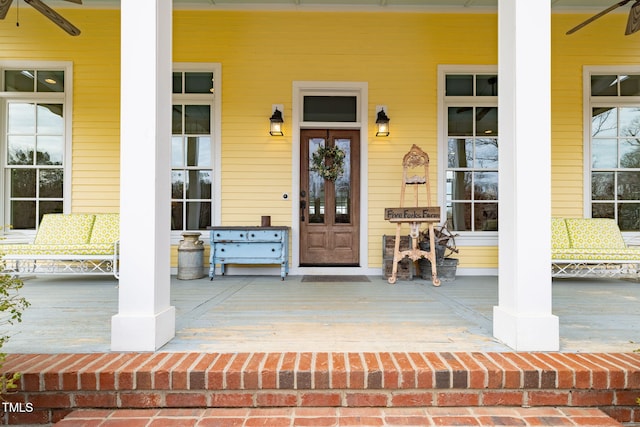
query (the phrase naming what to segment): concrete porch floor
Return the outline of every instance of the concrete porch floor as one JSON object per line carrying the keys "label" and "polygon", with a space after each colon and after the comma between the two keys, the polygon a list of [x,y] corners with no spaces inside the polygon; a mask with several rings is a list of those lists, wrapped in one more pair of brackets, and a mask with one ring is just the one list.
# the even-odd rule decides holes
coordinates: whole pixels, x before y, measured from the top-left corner
{"label": "concrete porch floor", "polygon": [[[302,276],[289,276],[284,282],[275,276],[229,276],[186,281],[178,280],[173,276],[171,280],[171,300],[176,309],[176,337],[159,350],[171,352],[333,351],[337,352],[390,351],[464,351],[499,352],[512,350],[492,337],[492,311],[498,300],[497,277],[460,276],[436,289],[426,280],[401,281],[391,286],[381,277],[369,277],[370,282],[315,283],[301,281]],[[11,338],[2,350],[7,353],[70,353],[109,352],[111,316],[117,313],[118,281],[108,278],[73,277],[46,277],[26,278],[22,293],[31,303],[21,323],[10,327]],[[640,349],[640,282],[604,279],[556,280],[553,285],[553,313],[559,316],[561,352],[628,352]]]}

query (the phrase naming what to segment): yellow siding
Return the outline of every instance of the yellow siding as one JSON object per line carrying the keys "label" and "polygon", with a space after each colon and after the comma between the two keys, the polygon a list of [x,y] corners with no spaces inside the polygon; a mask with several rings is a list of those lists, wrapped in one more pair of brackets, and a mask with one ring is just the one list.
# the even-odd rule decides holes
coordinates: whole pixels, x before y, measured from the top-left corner
{"label": "yellow siding", "polygon": [[[383,220],[383,208],[398,204],[402,156],[414,142],[430,153],[433,203],[437,195],[437,66],[443,64],[497,64],[497,15],[493,13],[456,14],[209,11],[175,11],[173,55],[174,62],[218,62],[222,64],[222,224],[258,225],[261,215],[272,215],[272,224],[291,225],[291,202],[281,201],[281,193],[292,191],[292,152],[291,127],[292,83],[299,80],[368,82],[369,194],[368,230],[361,230],[369,235],[368,262],[371,267],[381,266],[381,235],[394,233],[394,227]],[[83,31],[81,37],[71,38],[25,6],[21,11],[21,26],[16,28],[10,15],[0,26],[0,55],[1,59],[72,61],[74,66],[73,156],[72,207],[74,212],[117,211],[119,206],[119,95],[120,55],[119,10],[74,9],[61,11]],[[624,37],[625,15],[612,14],[570,37],[563,33],[588,15],[556,14],[552,20],[552,205],[554,215],[582,216],[583,178],[582,66],[637,64],[640,53],[637,37]],[[497,248],[465,247],[460,250],[461,267],[494,268],[497,263]],[[273,103],[284,104],[285,137],[275,138],[267,135],[267,121]],[[388,105],[392,135],[388,138],[375,138],[373,127],[375,105]]]}
{"label": "yellow siding", "polygon": [[624,36],[627,14],[610,14],[570,36],[565,35],[566,31],[589,17],[589,15],[578,15],[556,14],[552,21],[552,215],[583,217],[584,192],[583,129],[583,67],[591,65],[639,65],[640,45],[636,36]]}
{"label": "yellow siding", "polygon": [[459,268],[496,268],[496,261],[498,257],[498,248],[494,246],[494,247],[464,247],[460,257]]}
{"label": "yellow siding", "polygon": [[16,1],[6,19],[0,22],[0,58],[8,60],[71,61],[73,65],[73,85],[72,212],[117,212],[119,207],[119,154],[120,52],[119,11],[65,10],[63,14],[82,30],[80,37],[71,37],[29,7],[20,7],[20,27],[15,27],[15,15]]}
{"label": "yellow siding", "polygon": [[[181,12],[174,16],[174,60],[187,62],[200,60],[203,51],[211,51],[212,61],[221,60],[223,69],[223,166],[222,223],[227,224],[258,224],[261,215],[271,215],[273,224],[290,224],[290,202],[282,202],[280,195],[291,190],[291,137],[271,138],[265,132],[271,104],[282,103],[285,107],[285,135],[291,135],[290,125],[293,81],[368,81],[369,96],[368,117],[373,117],[376,104],[388,104],[392,130],[392,138],[374,138],[373,122],[368,130],[369,152],[369,230],[362,230],[370,235],[368,262],[371,267],[381,267],[381,235],[394,233],[394,228],[383,219],[383,208],[398,204],[402,157],[415,142],[432,155],[431,176],[435,184],[437,176],[437,99],[436,88],[438,64],[459,63],[461,53],[465,54],[465,63],[496,64],[496,16],[492,14],[463,15],[345,13],[276,13],[221,12],[217,13]],[[472,37],[466,30],[471,26],[477,27]],[[434,204],[437,191],[433,184]]]}

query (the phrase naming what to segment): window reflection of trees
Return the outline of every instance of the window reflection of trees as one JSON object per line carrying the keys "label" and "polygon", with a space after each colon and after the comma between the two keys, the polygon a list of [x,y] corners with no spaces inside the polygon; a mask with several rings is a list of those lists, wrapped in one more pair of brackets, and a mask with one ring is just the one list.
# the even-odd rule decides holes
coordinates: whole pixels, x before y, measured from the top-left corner
{"label": "window reflection of trees", "polygon": [[[207,201],[212,198],[212,170],[174,170],[172,173],[172,187],[171,191],[172,197],[172,230],[181,230],[184,226],[188,230],[200,230],[205,229],[210,224],[211,212],[211,202]],[[184,224],[183,212],[186,207],[186,224]]]}
{"label": "window reflection of trees", "polygon": [[497,206],[498,196],[498,142],[496,138],[451,138],[449,142],[448,163],[449,171],[447,175],[447,217],[456,231],[496,231],[498,226]]}
{"label": "window reflection of trees", "polygon": [[[13,229],[35,229],[44,214],[51,213],[61,213],[63,209],[63,195],[64,123],[64,104],[15,101],[7,102],[6,148],[6,160],[10,206],[9,221]],[[23,71],[10,71],[4,89],[12,91],[34,92],[34,72],[37,74],[37,92],[63,92],[64,73],[60,71]],[[50,76],[59,83],[51,84],[44,81]],[[13,86],[12,83],[17,83],[19,87]]]}
{"label": "window reflection of trees", "polygon": [[[171,190],[172,230],[204,230],[211,223],[212,213],[212,195],[213,171],[211,167],[212,156],[211,137],[211,104],[174,104],[172,111],[172,139],[171,143],[172,159],[172,186]],[[209,73],[202,73],[203,78],[202,82],[211,82]],[[182,82],[176,79],[174,72],[174,84]],[[204,86],[199,89],[205,92]],[[182,73],[177,73],[179,78]]]}
{"label": "window reflection of trees", "polygon": [[39,196],[42,198],[63,198],[63,171],[60,169],[41,169],[39,172]]}
{"label": "window reflection of trees", "polygon": [[[351,141],[348,139],[335,139],[334,144],[346,154],[343,160],[343,171],[334,182],[335,201],[335,223],[351,223],[351,156],[350,145]],[[309,140],[309,165],[308,169],[309,179],[308,197],[309,205],[308,207],[309,223],[325,223],[325,197],[327,181],[317,172],[312,170],[313,164],[312,159],[314,154],[320,147],[324,147],[326,143],[325,138],[313,138]]]}
{"label": "window reflection of trees", "polygon": [[324,223],[325,207],[325,181],[317,172],[312,170],[313,165],[312,161],[313,155],[319,148],[325,146],[325,138],[313,138],[309,140],[309,164],[308,168],[309,178],[309,187],[308,191],[309,195],[309,204],[308,208],[309,218],[309,223]]}
{"label": "window reflection of trees", "polygon": [[617,110],[614,108],[606,107],[604,108],[594,108],[593,112],[592,127],[592,135],[601,137],[606,136],[615,136],[617,129]]}
{"label": "window reflection of trees", "polygon": [[[44,213],[62,213],[63,187],[63,169],[57,167],[51,168],[33,167],[34,150],[27,151],[17,150],[10,153],[9,164],[15,166],[10,169],[10,188],[12,227],[16,229],[31,229],[36,227],[36,208],[38,212],[38,224]],[[48,153],[37,152],[35,157],[41,160],[37,164],[45,166],[49,165],[58,166],[62,162],[52,162]],[[23,199],[33,199],[29,201]]]}
{"label": "window reflection of trees", "polygon": [[350,223],[350,209],[351,197],[350,193],[351,183],[351,160],[350,139],[337,139],[335,142],[336,146],[345,153],[345,157],[343,161],[343,173],[339,175],[334,184],[335,188],[335,208],[336,212],[335,223]]}
{"label": "window reflection of trees", "polygon": [[592,216],[597,217],[616,218],[622,231],[640,231],[640,108],[634,107],[599,107],[593,109],[592,125],[591,182]]}

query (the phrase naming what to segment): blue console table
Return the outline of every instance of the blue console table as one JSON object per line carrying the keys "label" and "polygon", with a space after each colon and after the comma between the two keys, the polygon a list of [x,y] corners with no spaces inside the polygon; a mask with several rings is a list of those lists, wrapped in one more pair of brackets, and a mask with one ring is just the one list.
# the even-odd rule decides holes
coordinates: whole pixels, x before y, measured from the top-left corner
{"label": "blue console table", "polygon": [[281,226],[258,227],[246,226],[215,226],[210,228],[210,263],[209,276],[212,281],[215,275],[215,265],[220,263],[221,275],[225,275],[225,264],[279,264],[281,277],[283,281],[289,270],[289,227]]}

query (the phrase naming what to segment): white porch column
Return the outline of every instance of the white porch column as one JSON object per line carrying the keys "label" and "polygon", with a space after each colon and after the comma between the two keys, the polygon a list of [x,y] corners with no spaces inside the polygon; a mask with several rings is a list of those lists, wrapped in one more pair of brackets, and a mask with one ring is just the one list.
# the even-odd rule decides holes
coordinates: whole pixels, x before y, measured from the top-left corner
{"label": "white porch column", "polygon": [[494,336],[517,351],[554,351],[559,349],[559,319],[552,314],[552,298],[550,264],[551,255],[550,240],[550,182],[551,170],[550,147],[550,60],[551,53],[550,36],[550,2],[537,0],[498,0],[499,47],[498,52],[499,74],[499,200],[499,305],[494,308]]}
{"label": "white porch column", "polygon": [[170,188],[172,35],[172,2],[165,0],[121,0],[121,182],[120,187],[121,247],[119,293],[119,313],[112,317],[111,350],[116,351],[155,351],[175,336],[175,309],[170,304]]}

